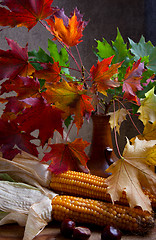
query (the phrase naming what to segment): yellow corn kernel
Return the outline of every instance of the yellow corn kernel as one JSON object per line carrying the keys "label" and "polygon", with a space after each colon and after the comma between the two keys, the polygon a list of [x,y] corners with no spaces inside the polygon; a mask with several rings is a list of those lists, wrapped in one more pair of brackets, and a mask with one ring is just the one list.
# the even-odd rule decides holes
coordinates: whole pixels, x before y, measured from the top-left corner
{"label": "yellow corn kernel", "polygon": [[[131,208],[127,206],[123,206],[119,205],[91,199],[86,199],[78,197],[62,195],[58,195],[52,199],[52,218],[58,221],[62,221],[67,218],[69,218],[78,223],[84,223],[93,224],[101,226],[109,225],[110,224],[122,230],[133,232],[139,234],[143,234],[150,230],[154,225],[154,218],[148,211],[144,211],[140,208],[136,209],[137,208]],[[63,203],[63,208],[62,206]]]}
{"label": "yellow corn kernel", "polygon": [[[56,175],[57,174],[53,174],[51,179],[50,188],[57,192],[59,192],[72,195],[77,196],[85,197],[95,199],[111,202],[111,198],[109,194],[107,192],[107,185],[104,178],[97,176],[81,172],[71,171],[67,171],[67,172]],[[149,191],[145,190],[143,190],[146,195],[148,195],[152,205],[153,209],[156,209],[156,196],[152,195]],[[128,201],[126,197],[126,193],[124,192],[123,191],[122,196],[118,202],[116,203],[123,205],[128,205]]]}

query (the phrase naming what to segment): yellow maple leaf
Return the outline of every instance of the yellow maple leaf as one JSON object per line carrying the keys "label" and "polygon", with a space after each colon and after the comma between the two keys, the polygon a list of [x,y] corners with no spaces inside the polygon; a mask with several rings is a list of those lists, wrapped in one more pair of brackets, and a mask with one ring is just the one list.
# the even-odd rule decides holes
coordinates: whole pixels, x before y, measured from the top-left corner
{"label": "yellow maple leaf", "polygon": [[138,111],[140,114],[139,118],[143,123],[145,126],[149,121],[153,123],[154,122],[156,121],[156,95],[154,93],[154,86],[152,89],[145,94],[145,99],[141,99],[140,102],[141,100],[141,105],[138,110]]}
{"label": "yellow maple leaf", "polygon": [[110,117],[109,124],[110,122],[111,129],[115,128],[119,135],[119,130],[122,122],[127,119],[126,118],[127,113],[126,109],[122,108],[120,109],[119,109],[116,111],[114,112],[116,113],[112,112],[109,113]]}
{"label": "yellow maple leaf", "polygon": [[133,144],[136,138],[136,137],[140,139],[141,140],[145,140],[143,139],[147,140],[145,141],[156,140],[156,120],[153,124],[149,122],[144,126],[144,130],[142,134],[138,135],[130,140],[132,143]]}
{"label": "yellow maple leaf", "polygon": [[[152,157],[152,159],[156,159],[156,147],[155,149],[156,140],[147,141],[145,140],[140,140],[136,138],[132,146],[128,140],[123,153],[123,158],[117,161],[108,168],[107,171],[113,174],[107,178],[106,182],[109,186],[107,190],[111,197],[113,202],[119,200],[121,196],[123,191],[125,191],[128,200],[131,207],[140,206],[144,210],[151,211],[151,204],[149,198],[143,193],[142,188],[143,187],[147,188],[150,191],[155,194],[156,190],[156,175],[152,169],[148,165],[146,162]],[[149,155],[150,152],[150,157]]]}

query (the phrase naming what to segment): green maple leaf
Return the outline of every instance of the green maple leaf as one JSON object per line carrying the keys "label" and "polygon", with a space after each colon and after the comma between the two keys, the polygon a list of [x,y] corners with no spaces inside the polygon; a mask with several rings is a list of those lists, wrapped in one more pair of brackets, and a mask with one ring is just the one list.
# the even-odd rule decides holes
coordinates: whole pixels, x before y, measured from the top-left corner
{"label": "green maple leaf", "polygon": [[43,68],[39,65],[41,64],[36,62],[46,63],[50,63],[49,62],[53,63],[53,61],[52,57],[47,54],[42,48],[38,48],[40,49],[37,51],[36,50],[30,51],[28,54],[30,63],[32,60],[32,63],[31,63],[36,70],[39,70]]}
{"label": "green maple leaf", "polygon": [[51,57],[53,57],[55,61],[55,62],[59,62],[59,65],[62,66],[67,66],[65,67],[69,66],[68,60],[69,62],[68,54],[65,48],[61,48],[60,53],[58,50],[57,46],[54,42],[49,39],[48,40],[48,50],[50,53]]}
{"label": "green maple leaf", "polygon": [[112,40],[112,45],[115,52],[115,55],[113,60],[114,62],[112,63],[115,63],[123,61],[125,62],[122,64],[127,66],[128,63],[128,66],[131,59],[132,59],[132,55],[130,53],[128,47],[127,49],[127,45],[124,41],[119,31],[119,29],[117,29],[117,36],[114,42]]}
{"label": "green maple leaf", "polygon": [[132,40],[129,37],[129,42],[131,46],[131,48],[130,50],[133,55],[134,53],[134,60],[136,61],[140,58],[142,58],[142,62],[145,62],[146,67],[151,70],[155,73],[156,73],[156,49],[152,44],[150,41],[146,42],[145,43],[145,39],[142,35],[141,38],[139,42],[137,43],[136,43]]}
{"label": "green maple leaf", "polygon": [[98,49],[97,55],[102,59],[110,57],[113,55],[114,55],[114,57],[112,63],[116,63],[119,62],[124,61],[123,65],[129,65],[129,61],[132,59],[132,55],[130,53],[126,43],[124,43],[124,41],[120,33],[119,29],[117,29],[117,35],[115,41],[112,41],[112,45],[110,44],[103,38],[103,40],[102,42],[98,40],[97,43],[97,51]]}
{"label": "green maple leaf", "polygon": [[103,39],[102,43],[100,40],[97,40],[97,50],[98,50],[97,54],[101,59],[102,61],[102,59],[110,57],[115,54],[115,52],[110,44],[103,38]]}

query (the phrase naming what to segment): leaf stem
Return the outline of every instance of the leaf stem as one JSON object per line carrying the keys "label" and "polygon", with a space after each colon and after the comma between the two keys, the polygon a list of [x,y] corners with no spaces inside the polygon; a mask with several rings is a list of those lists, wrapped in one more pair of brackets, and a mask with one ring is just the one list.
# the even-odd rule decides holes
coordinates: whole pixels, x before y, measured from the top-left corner
{"label": "leaf stem", "polygon": [[115,126],[115,101],[113,100],[114,116],[114,129],[115,141],[118,153],[120,157],[121,159],[122,157],[122,156],[120,152],[119,145],[118,144],[116,131]]}
{"label": "leaf stem", "polygon": [[67,142],[70,132],[74,124],[73,120],[72,123],[67,133],[65,141]]}
{"label": "leaf stem", "polygon": [[[65,48],[68,53],[73,59],[79,70],[81,73],[81,68],[73,55],[71,51],[69,51],[68,47],[64,44],[57,38],[57,41],[61,44],[63,48]],[[42,21],[41,20],[39,21],[42,25],[43,26],[49,31],[50,31],[51,34],[55,37],[53,33],[49,27]]]}
{"label": "leaf stem", "polygon": [[135,124],[131,116],[129,111],[128,111],[124,105],[120,100],[116,98],[116,102],[117,100],[123,107],[127,112],[131,121],[133,125],[140,135],[143,135],[141,133]]}

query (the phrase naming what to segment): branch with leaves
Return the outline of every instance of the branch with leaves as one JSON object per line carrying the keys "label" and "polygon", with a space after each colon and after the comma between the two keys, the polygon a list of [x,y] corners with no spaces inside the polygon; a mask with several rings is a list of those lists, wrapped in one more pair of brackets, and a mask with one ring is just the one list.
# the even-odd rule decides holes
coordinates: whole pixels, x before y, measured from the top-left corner
{"label": "branch with leaves", "polygon": [[[0,3],[0,26],[13,28],[24,26],[30,31],[38,22],[51,33],[51,39],[48,40],[48,55],[43,49],[35,50],[28,52],[28,46],[21,47],[13,40],[6,38],[8,44],[11,49],[5,50],[0,49],[0,79],[1,83],[0,96],[0,102],[4,105],[4,109],[0,119],[0,149],[4,157],[11,160],[22,150],[35,156],[39,155],[38,147],[33,140],[39,140],[39,145],[43,148],[48,145],[50,152],[45,154],[43,161],[51,161],[49,168],[52,172],[59,173],[70,169],[78,160],[86,169],[87,165],[88,157],[85,152],[85,147],[89,144],[81,138],[70,142],[63,135],[64,125],[68,130],[67,137],[74,123],[77,128],[77,134],[82,127],[85,118],[88,120],[93,112],[101,113],[110,115],[110,123],[115,132],[116,142],[119,154],[121,158],[108,169],[112,174],[108,179],[110,183],[110,187],[109,191],[113,201],[117,200],[122,190],[125,189],[132,206],[137,204],[146,209],[144,204],[145,200],[141,192],[141,185],[139,181],[140,174],[148,180],[153,175],[153,179],[151,185],[144,181],[146,187],[155,190],[156,177],[152,168],[152,175],[146,173],[150,165],[156,166],[156,137],[155,133],[156,111],[155,79],[156,69],[156,48],[150,41],[146,43],[143,35],[138,43],[133,42],[133,40],[129,39],[130,48],[124,41],[118,29],[115,41],[110,44],[104,39],[101,41],[97,40],[97,46],[94,52],[97,57],[97,63],[88,70],[83,66],[81,56],[78,49],[78,45],[82,42],[83,32],[89,22],[83,20],[83,16],[76,7],[69,17],[66,16],[63,9],[51,7],[53,0],[30,1],[14,0],[2,0]],[[128,142],[122,155],[117,142],[117,133],[119,133],[121,124],[126,118],[127,113],[136,129],[136,126],[130,115],[137,113],[144,126],[144,131],[142,134],[138,128],[139,136],[135,139],[131,140],[132,146]],[[53,137],[56,131],[60,133],[62,137],[62,143],[48,144]],[[140,150],[142,144],[149,147],[145,155]],[[118,110],[114,108],[114,112],[110,112],[110,108],[113,103],[118,103]],[[76,47],[79,58],[78,61],[71,50]],[[136,191],[141,196],[140,201],[134,201]],[[116,195],[112,192],[114,188],[114,182],[116,182]],[[71,67],[70,58],[74,61],[75,67]],[[61,46],[60,52],[55,42],[56,40]],[[131,110],[126,109],[127,103],[131,105]],[[39,132],[37,136],[32,135],[35,130]],[[14,91],[14,95],[9,95]],[[128,156],[131,151],[131,157]],[[132,189],[130,192],[128,187]],[[107,96],[110,96],[109,101]],[[122,185],[126,182],[127,185]]]}

